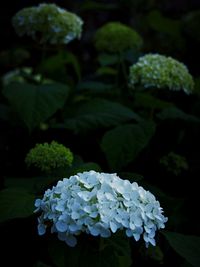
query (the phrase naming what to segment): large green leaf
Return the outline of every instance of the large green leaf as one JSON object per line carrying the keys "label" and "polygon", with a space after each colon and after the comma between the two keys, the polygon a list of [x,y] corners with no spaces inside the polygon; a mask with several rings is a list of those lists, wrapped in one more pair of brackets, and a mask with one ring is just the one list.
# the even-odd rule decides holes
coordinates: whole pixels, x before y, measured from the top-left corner
{"label": "large green leaf", "polygon": [[139,121],[140,117],[130,109],[118,103],[107,100],[101,99],[93,99],[89,101],[80,105],[75,106],[73,112],[70,117],[66,118],[64,124],[54,126],[57,127],[61,127],[71,129],[76,132],[80,132],[101,127],[109,127],[118,125],[121,123],[133,120]]}
{"label": "large green leaf", "polygon": [[172,106],[172,103],[167,102],[159,99],[147,93],[136,93],[135,96],[135,105],[141,107],[155,109],[163,109]]}
{"label": "large green leaf", "polygon": [[153,135],[155,131],[155,124],[150,121],[144,121],[138,124],[129,124],[123,125],[109,131],[104,135],[101,143],[101,147],[105,155],[109,165],[112,170],[119,170],[126,165],[136,158],[139,153],[148,143]]}
{"label": "large green leaf", "polygon": [[186,121],[197,122],[198,122],[199,124],[200,120],[198,117],[196,117],[193,115],[188,114],[179,109],[180,108],[174,107],[169,107],[163,110],[159,113],[157,115],[158,118],[162,120],[169,119],[178,119]]}
{"label": "large green leaf", "polygon": [[78,84],[77,89],[77,90],[82,91],[88,91],[92,94],[93,93],[102,93],[107,92],[111,90],[113,86],[111,84],[107,84],[102,82],[90,81],[86,81],[88,82],[82,82]]}
{"label": "large green leaf", "polygon": [[99,63],[103,66],[113,65],[114,64],[119,63],[120,59],[118,54],[109,54],[103,53],[99,55],[98,58]]}
{"label": "large green leaf", "polygon": [[175,251],[183,257],[191,264],[196,267],[199,267],[200,265],[200,237],[195,236],[185,235],[179,233],[167,231],[163,231],[162,233],[168,241],[169,243]]}
{"label": "large green leaf", "polygon": [[165,17],[157,10],[153,10],[148,14],[147,19],[151,28],[159,32],[165,33],[173,36],[181,38],[181,23],[179,20],[175,20],[167,17]]}
{"label": "large green leaf", "polygon": [[0,222],[7,221],[5,220],[17,218],[27,217],[33,214],[34,206],[34,202],[35,196],[29,193],[25,190],[21,188],[10,188],[0,191]]}
{"label": "large green leaf", "polygon": [[175,47],[179,49],[184,49],[185,45],[185,40],[182,35],[181,30],[181,21],[179,20],[170,18],[162,15],[159,10],[152,10],[147,16],[147,20],[148,26],[157,32],[157,35],[161,41],[165,42],[172,47]]}
{"label": "large green leaf", "polygon": [[37,193],[42,191],[48,186],[57,181],[59,180],[55,176],[49,177],[44,177],[40,176],[42,177],[35,177],[29,178],[31,177],[21,178],[13,178],[9,177],[5,178],[5,186],[9,188],[17,188],[15,187],[21,188],[31,193]]}
{"label": "large green leaf", "polygon": [[78,61],[78,60],[74,54],[68,51],[65,51],[61,50],[60,52],[47,58],[40,64],[38,68],[38,72],[40,72],[44,73],[52,78],[56,78],[57,81],[59,77],[59,81],[66,81],[67,71],[66,66],[69,65],[74,71],[76,75],[79,80],[81,79],[81,72],[80,65]]}
{"label": "large green leaf", "polygon": [[30,130],[37,126],[48,118],[52,115],[60,108],[62,108],[69,93],[69,89],[66,85],[58,83],[52,83],[39,85],[35,85],[27,83],[12,83],[4,88],[3,93],[6,98],[7,98],[14,109],[18,114],[22,120]]}

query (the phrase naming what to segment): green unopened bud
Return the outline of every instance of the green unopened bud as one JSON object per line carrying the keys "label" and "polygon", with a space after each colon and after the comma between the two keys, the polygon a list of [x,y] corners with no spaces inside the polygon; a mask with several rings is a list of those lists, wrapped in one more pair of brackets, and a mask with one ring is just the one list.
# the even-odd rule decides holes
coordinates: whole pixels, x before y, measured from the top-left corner
{"label": "green unopened bud", "polygon": [[73,159],[73,155],[69,148],[66,148],[65,146],[54,141],[53,140],[50,144],[46,143],[42,144],[36,144],[36,146],[29,151],[25,159],[25,161],[28,167],[33,166],[39,169],[43,172],[48,173],[52,172],[54,170],[66,168],[70,166],[71,166]]}
{"label": "green unopened bud", "polygon": [[141,48],[142,44],[142,39],[138,33],[134,30],[126,25],[123,24],[119,22],[111,22],[104,25],[99,29],[97,31],[95,35],[95,46],[97,50],[102,51],[114,53],[121,52],[130,49],[137,49]]}

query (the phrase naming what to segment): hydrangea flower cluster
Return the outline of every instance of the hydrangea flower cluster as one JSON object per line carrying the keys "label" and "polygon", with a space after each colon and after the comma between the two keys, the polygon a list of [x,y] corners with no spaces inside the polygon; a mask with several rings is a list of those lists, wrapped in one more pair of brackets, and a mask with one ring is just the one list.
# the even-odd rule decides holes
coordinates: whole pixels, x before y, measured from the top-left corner
{"label": "hydrangea flower cluster", "polygon": [[164,88],[168,88],[168,89],[177,91],[182,90],[187,94],[191,93],[194,87],[194,82],[192,77],[189,73],[187,67],[182,63],[172,58],[157,54],[148,54],[139,58],[138,62],[130,67],[130,87],[135,89],[135,85],[140,84],[146,88],[151,87]]}
{"label": "hydrangea flower cluster", "polygon": [[46,143],[42,144],[36,144],[36,146],[29,151],[25,159],[26,164],[29,166],[33,165],[35,167],[46,173],[48,173],[54,170],[71,166],[73,159],[73,155],[69,148],[66,148],[65,146],[54,141],[53,140],[50,144]]}
{"label": "hydrangea flower cluster", "polygon": [[42,43],[61,44],[66,44],[76,38],[81,38],[82,26],[83,22],[80,17],[79,17],[73,13],[67,11],[61,8],[54,4],[39,4],[38,6],[25,8],[21,10],[13,17],[12,22],[17,34],[20,36],[27,35],[31,37],[35,40],[39,40],[41,44]]}
{"label": "hydrangea flower cluster", "polygon": [[31,81],[35,83],[41,83],[42,79],[42,75],[40,74],[33,74],[33,69],[29,67],[25,67],[21,68],[18,68],[8,72],[2,78],[2,82],[4,86],[8,85],[13,82],[24,83],[28,81],[30,82]]}
{"label": "hydrangea flower cluster", "polygon": [[134,30],[126,25],[123,24],[119,22],[110,22],[100,27],[102,28],[98,29],[95,35],[95,39],[94,40],[96,49],[100,51],[104,51],[114,53],[121,52],[130,49],[137,49],[141,48],[143,42],[142,39],[138,33]]}
{"label": "hydrangea flower cluster", "polygon": [[147,247],[149,243],[155,246],[155,234],[157,229],[164,228],[167,218],[162,214],[162,210],[160,204],[150,192],[145,190],[136,183],[131,183],[127,180],[123,180],[115,174],[100,173],[92,171],[80,173],[69,178],[65,178],[57,183],[53,188],[46,191],[42,199],[37,199],[35,203],[36,208],[35,212],[41,213],[38,219],[38,231],[39,235],[45,234],[47,227],[51,225],[51,233],[57,233],[60,240],[64,241],[70,246],[75,246],[77,242],[76,236],[83,232],[96,236],[100,236],[104,238],[109,237],[118,230],[125,230],[126,235],[138,241],[142,235]]}

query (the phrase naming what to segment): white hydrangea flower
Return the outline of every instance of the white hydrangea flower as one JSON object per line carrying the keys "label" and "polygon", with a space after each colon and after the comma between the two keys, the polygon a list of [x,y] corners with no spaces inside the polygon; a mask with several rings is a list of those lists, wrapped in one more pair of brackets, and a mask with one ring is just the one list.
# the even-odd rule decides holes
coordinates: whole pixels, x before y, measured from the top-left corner
{"label": "white hydrangea flower", "polygon": [[36,6],[24,8],[15,14],[12,20],[13,25],[17,34],[20,36],[27,35],[41,43],[60,44],[67,44],[76,38],[80,39],[82,32],[82,28],[83,22],[81,18],[75,14],[57,6],[56,4],[49,4],[43,3]]}
{"label": "white hydrangea flower", "polygon": [[170,57],[167,57],[163,55],[157,54],[147,54],[141,57],[140,57],[137,63],[132,65],[130,68],[129,82],[129,86],[133,89],[135,89],[136,85],[139,84],[146,88],[154,87],[157,88],[167,88],[171,90],[177,91],[182,90],[187,94],[189,94],[193,91],[194,87],[194,83],[193,78],[189,72],[187,67],[182,63]]}
{"label": "white hydrangea flower", "polygon": [[82,232],[96,236],[100,236],[105,238],[109,237],[118,230],[125,230],[126,235],[138,241],[142,235],[147,247],[149,243],[155,246],[155,234],[157,229],[164,228],[167,220],[162,213],[163,212],[160,204],[150,192],[145,190],[136,183],[130,183],[130,181],[121,179],[115,174],[100,173],[92,171],[80,173],[69,178],[65,178],[57,183],[53,188],[46,191],[42,199],[37,199],[35,202],[36,212],[40,213],[38,220],[38,231],[39,235],[45,234],[47,227],[51,224],[51,233],[57,233],[60,240],[64,241],[70,246],[75,246],[77,242],[76,237]]}

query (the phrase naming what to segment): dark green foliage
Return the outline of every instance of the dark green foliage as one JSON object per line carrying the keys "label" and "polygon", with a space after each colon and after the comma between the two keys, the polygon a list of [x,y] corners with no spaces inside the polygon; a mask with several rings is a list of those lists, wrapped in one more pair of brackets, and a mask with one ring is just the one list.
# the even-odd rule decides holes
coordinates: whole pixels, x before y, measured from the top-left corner
{"label": "dark green foliage", "polygon": [[0,218],[0,222],[16,218],[21,218],[29,216],[33,214],[35,196],[26,191],[25,189],[17,187],[16,188],[12,187],[14,188],[5,189],[1,191],[0,192],[0,204],[1,202],[0,208],[0,212],[1,216]]}
{"label": "dark green foliage", "polygon": [[199,267],[200,263],[200,257],[199,259],[200,251],[200,237],[195,236],[185,235],[179,233],[167,231],[163,231],[163,234],[169,243],[175,251],[183,257],[191,264],[195,267]]}
{"label": "dark green foliage", "polygon": [[101,267],[108,267],[112,266],[119,267],[131,267],[130,248],[129,240],[121,234],[117,233],[116,236],[108,239],[100,238],[102,239],[96,238],[96,239],[87,235],[85,235],[78,237],[78,245],[74,248],[69,248],[63,243],[56,241],[49,243],[49,251],[53,262],[55,263],[56,267],[64,267],[69,265],[72,267],[83,267],[87,266],[90,267],[94,266]]}
{"label": "dark green foliage", "polygon": [[35,85],[26,83],[11,83],[4,88],[3,93],[10,103],[13,108],[19,116],[22,121],[23,121],[30,131],[43,122],[56,112],[58,109],[62,108],[69,93],[69,89],[67,85],[56,83],[52,83],[39,85]]}
{"label": "dark green foliage", "polygon": [[93,99],[81,104],[74,105],[70,111],[73,117],[66,118],[63,124],[54,127],[58,127],[70,129],[74,131],[75,133],[80,132],[84,132],[93,129],[103,127],[109,127],[118,125],[121,123],[126,122],[132,120],[136,120],[136,121],[140,120],[140,117],[130,109],[127,107],[115,102],[103,99]]}
{"label": "dark green foliage", "polygon": [[[1,76],[0,111],[0,228],[2,239],[2,255],[9,255],[5,263],[0,259],[0,265],[10,266],[43,267],[139,267],[143,266],[154,267],[167,267],[171,266],[182,267],[200,267],[200,235],[198,214],[199,206],[199,195],[200,159],[199,155],[200,141],[200,100],[199,45],[200,11],[194,1],[144,1],[140,0],[112,1],[62,1],[62,7],[80,16],[84,21],[82,38],[66,45],[51,45],[43,46],[15,36],[11,24],[11,16],[26,6],[24,1],[14,1],[11,6],[8,2],[2,3],[1,16],[1,33],[0,70]],[[166,224],[166,229],[156,235],[156,247],[145,248],[143,242],[136,242],[131,238],[126,238],[121,230],[106,240],[84,234],[77,235],[78,245],[73,249],[57,239],[56,235],[49,232],[43,237],[37,235],[37,217],[34,213],[34,201],[43,195],[45,190],[52,187],[61,179],[89,170],[101,172],[117,173],[121,178],[136,182],[155,195],[169,220]],[[151,88],[144,87],[145,83],[136,83],[133,79],[134,89],[130,89],[129,68],[137,63],[139,58],[149,53],[157,53],[180,61],[187,67],[195,82],[194,88],[188,96],[183,90],[174,91],[173,85],[174,73],[169,71],[168,80],[173,90],[157,87],[159,76]],[[27,153],[37,144],[51,143],[54,139],[60,145],[71,150],[73,156],[67,164],[63,153],[60,158],[57,149],[52,158],[49,151],[39,153],[45,172],[35,168],[27,168],[25,161]],[[176,78],[182,82],[186,77],[177,73]],[[151,79],[150,72],[144,72],[143,78]],[[34,36],[38,41],[41,36]],[[113,25],[112,21],[120,21]]]}
{"label": "dark green foliage", "polygon": [[145,121],[138,124],[125,124],[107,132],[104,136],[102,140],[101,146],[106,156],[109,165],[111,170],[119,170],[135,159],[139,152],[141,152],[143,148],[147,145],[153,135],[155,131],[155,124],[152,122],[147,122]]}
{"label": "dark green foliage", "polygon": [[157,114],[158,118],[162,120],[169,119],[175,119],[194,122],[200,122],[200,119],[197,117],[196,117],[193,115],[188,114],[179,109],[180,108],[174,107],[169,107],[163,110],[159,113]]}

